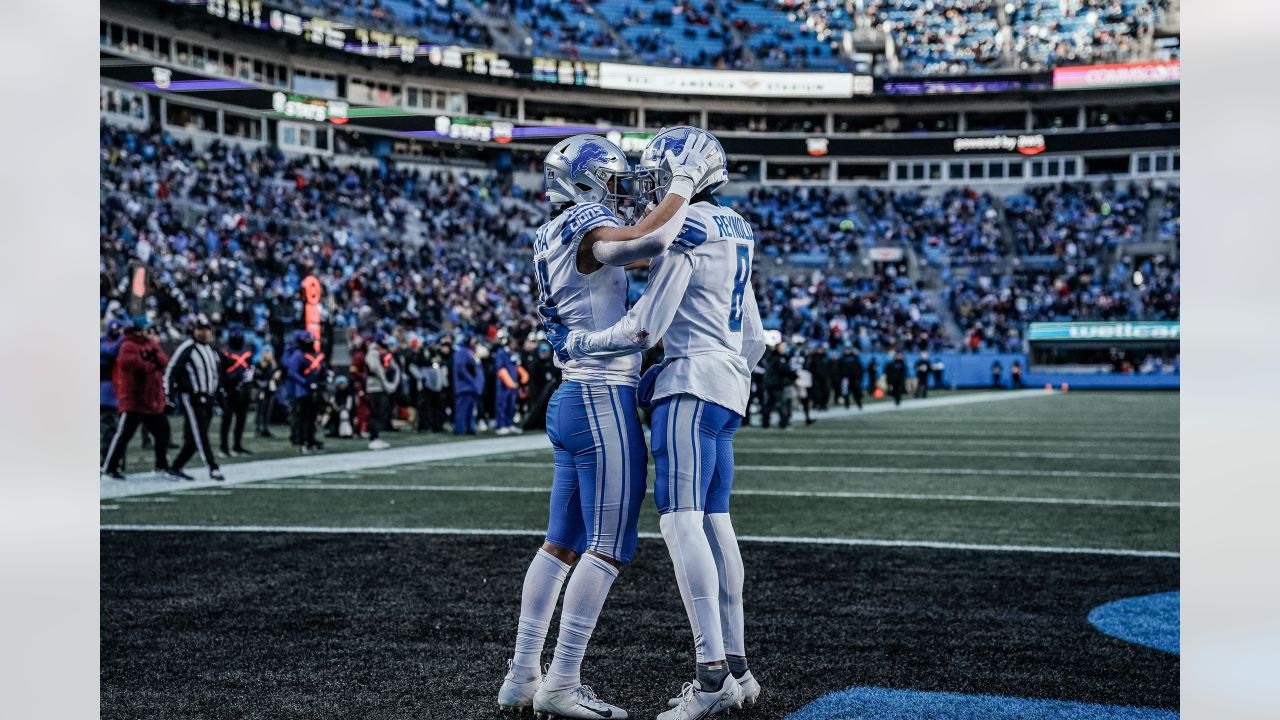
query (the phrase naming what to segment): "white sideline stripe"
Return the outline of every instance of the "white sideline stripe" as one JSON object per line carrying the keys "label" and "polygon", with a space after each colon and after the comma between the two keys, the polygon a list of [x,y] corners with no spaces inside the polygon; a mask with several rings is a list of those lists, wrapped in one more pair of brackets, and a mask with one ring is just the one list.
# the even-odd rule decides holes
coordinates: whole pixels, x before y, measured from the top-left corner
{"label": "white sideline stripe", "polygon": [[735,440],[735,454],[810,455],[831,455],[835,454],[922,457],[944,456],[994,458],[1045,459],[1089,459],[1114,460],[1179,460],[1179,455],[1085,453],[1046,452],[958,450],[940,449],[919,450],[872,448],[847,448],[813,449],[739,446]]}
{"label": "white sideline stripe", "polygon": [[1037,432],[1016,433],[995,429],[985,432],[932,432],[926,429],[911,427],[892,429],[881,427],[868,431],[854,426],[841,430],[806,428],[805,434],[821,438],[830,437],[847,437],[892,438],[908,435],[914,437],[933,440],[946,440],[975,438],[984,439],[996,437],[1013,441],[1042,438],[1047,436],[1060,437],[1068,441],[1126,441],[1135,440],[1176,442],[1180,437],[1180,432],[1160,433],[1126,433],[1104,434]]}
{"label": "white sideline stripe", "polygon": [[[906,457],[932,457],[939,456],[962,457],[1030,459],[1079,459],[1177,461],[1181,458],[1177,455],[1098,453],[1041,452],[978,450],[920,449],[898,449],[874,447],[849,448],[849,440],[839,441],[840,447],[828,448],[776,448],[776,441],[766,444],[746,443],[736,439],[734,443],[736,457],[751,454],[786,455],[872,455]],[[527,457],[546,453],[544,451],[526,451],[509,455],[517,457]],[[345,479],[354,479],[356,475],[348,474]]]}
{"label": "white sideline stripe", "polygon": [[[1073,478],[1080,477],[1114,479],[1179,479],[1179,473],[1045,470],[950,468],[851,467],[835,466],[807,466],[735,464],[735,471],[770,472],[780,473],[785,472],[867,474],[951,475],[972,476],[1051,477]],[[492,461],[463,463],[446,462],[436,463],[432,467],[467,468],[531,468],[545,469],[549,467],[549,463]]]}
{"label": "white sideline stripe", "polygon": [[[1163,508],[1179,508],[1179,501],[1116,500],[1081,498],[1069,498],[901,493],[841,491],[772,490],[733,488],[733,496],[909,500],[956,502],[979,502]],[[521,494],[549,494],[550,487],[495,486],[491,485],[411,485],[346,483],[338,484],[308,485],[285,483],[261,483],[245,486],[240,490],[302,490],[377,491],[508,493]]]}
{"label": "white sideline stripe", "polygon": [[[229,464],[221,468],[227,477],[223,482],[203,478],[180,483],[159,479],[151,473],[130,474],[127,482],[100,479],[100,500],[223,486],[258,481],[341,472],[350,472],[435,461],[504,454],[513,452],[551,448],[545,432],[531,434],[393,448],[380,451],[358,451],[346,453],[324,454]],[[820,418],[839,418],[1000,401],[1046,397],[1050,395],[1038,390],[999,391],[911,401],[900,407],[887,403],[870,405],[864,410],[830,410],[816,414]]]}
{"label": "white sideline stripe", "polygon": [[[331,534],[386,534],[545,537],[545,530],[423,527],[418,528],[392,527],[266,526],[250,525],[228,526],[204,525],[161,525],[105,524],[100,526],[100,531],[203,532]],[[1002,552],[1103,555],[1157,558],[1179,558],[1180,554],[1175,551],[981,544],[912,540],[900,540],[738,535],[738,540],[757,543],[895,547]],[[640,532],[639,537],[645,539],[661,539],[660,533]]]}
{"label": "white sideline stripe", "polygon": [[[806,445],[847,447],[852,442],[874,442],[874,446],[924,446],[930,448],[938,447],[942,441],[936,438],[914,437],[905,431],[902,435],[870,437],[851,429],[848,434],[823,437],[805,437],[789,434],[775,437],[759,434],[737,436],[734,441],[735,447],[750,448],[754,446],[773,447],[780,441],[785,442],[793,438]],[[1135,442],[1131,440],[1101,441],[1082,441],[1060,440],[1046,437],[1039,439],[1018,439],[1012,440],[969,438],[952,438],[945,441],[947,445],[982,447],[988,446],[1007,447],[1050,446],[1054,448],[1073,447],[1096,449],[1100,448],[1131,447]],[[1179,443],[1175,441],[1143,441],[1147,445],[1174,445]]]}
{"label": "white sideline stripe", "polygon": [[120,505],[100,505],[100,510],[115,510],[119,509]]}

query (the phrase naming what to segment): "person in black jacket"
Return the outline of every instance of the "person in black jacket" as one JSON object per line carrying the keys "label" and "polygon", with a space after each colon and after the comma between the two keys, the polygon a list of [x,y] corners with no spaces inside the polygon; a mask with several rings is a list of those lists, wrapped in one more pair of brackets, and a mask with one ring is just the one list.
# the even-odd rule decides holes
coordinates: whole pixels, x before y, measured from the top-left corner
{"label": "person in black jacket", "polygon": [[845,408],[849,408],[851,399],[860,410],[863,406],[863,390],[862,386],[864,371],[860,358],[851,345],[845,345],[838,361],[838,381],[840,385]]}
{"label": "person in black jacket", "polygon": [[209,319],[201,313],[193,322],[192,336],[177,348],[165,371],[165,385],[169,404],[177,408],[184,419],[184,442],[170,469],[171,474],[186,479],[193,479],[181,469],[198,452],[208,468],[211,479],[221,481],[225,478],[209,445],[208,432],[214,412],[214,404],[220,383],[220,358],[211,346],[212,328]]}
{"label": "person in black jacket", "polygon": [[913,396],[915,398],[927,398],[930,372],[930,364],[927,352],[921,352],[914,366],[915,374],[917,382]]}
{"label": "person in black jacket", "polygon": [[[244,427],[252,400],[254,367],[252,363],[253,348],[246,348],[243,328],[234,327],[230,330],[226,348],[221,351],[221,370],[220,399],[223,412],[220,427],[220,451],[223,456],[253,454],[243,446]],[[229,441],[234,424],[234,445],[229,445]]]}
{"label": "person in black jacket", "polygon": [[895,405],[900,405],[905,389],[905,384],[907,373],[907,368],[902,351],[896,351],[893,359],[885,367],[885,373],[890,393],[893,398]]}
{"label": "person in black jacket", "polygon": [[788,392],[798,376],[791,367],[789,358],[779,350],[780,345],[767,349],[761,361],[765,368],[764,377],[764,391],[765,403],[762,412],[762,427],[769,428],[772,414],[776,412],[778,416],[778,428],[785,429],[789,426],[791,413],[791,401]]}
{"label": "person in black jacket", "polygon": [[546,340],[539,340],[536,353],[528,363],[529,381],[529,409],[524,419],[523,428],[527,430],[546,429],[546,411],[551,397],[560,384],[562,377],[561,370],[554,365],[553,348]]}
{"label": "person in black jacket", "polygon": [[809,393],[813,408],[819,410],[827,410],[831,393],[831,364],[827,354],[827,347],[825,343],[821,343],[807,356],[805,369],[811,373],[812,383]]}
{"label": "person in black jacket", "polygon": [[874,394],[877,388],[877,384],[879,379],[879,371],[878,362],[875,357],[872,357],[866,367],[867,383],[868,390]]}

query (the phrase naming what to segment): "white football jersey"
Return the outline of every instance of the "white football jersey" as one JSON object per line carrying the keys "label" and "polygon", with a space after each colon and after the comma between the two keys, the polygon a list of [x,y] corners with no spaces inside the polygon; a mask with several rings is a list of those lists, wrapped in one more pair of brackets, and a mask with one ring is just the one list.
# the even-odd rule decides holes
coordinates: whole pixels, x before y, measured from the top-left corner
{"label": "white football jersey", "polygon": [[743,356],[744,325],[750,325],[747,319],[747,301],[754,305],[754,294],[750,280],[754,246],[752,230],[746,221],[732,209],[708,203],[696,203],[690,207],[685,224],[675,242],[683,246],[693,265],[693,271],[683,297],[676,308],[672,322],[662,337],[666,364],[655,385],[654,399],[685,393],[745,414],[749,396],[751,366]]}
{"label": "white football jersey", "polygon": [[[564,325],[571,330],[594,331],[610,327],[627,313],[628,279],[624,268],[605,266],[586,276],[577,270],[577,258],[580,242],[587,232],[597,227],[617,227],[623,224],[609,208],[597,202],[570,207],[538,229],[534,244],[534,266],[539,288],[541,306],[555,306]],[[563,362],[556,356],[554,362],[562,370],[564,379],[588,383],[637,385],[641,356],[634,353],[606,358],[585,358]]]}
{"label": "white football jersey", "polygon": [[621,322],[605,331],[570,337],[571,353],[598,357],[617,352],[642,350],[662,339],[666,359],[652,399],[686,393],[745,415],[749,395],[750,373],[764,351],[763,330],[750,277],[755,244],[750,226],[733,210],[706,202],[690,206],[687,218],[672,247],[651,264],[649,285],[643,297]]}

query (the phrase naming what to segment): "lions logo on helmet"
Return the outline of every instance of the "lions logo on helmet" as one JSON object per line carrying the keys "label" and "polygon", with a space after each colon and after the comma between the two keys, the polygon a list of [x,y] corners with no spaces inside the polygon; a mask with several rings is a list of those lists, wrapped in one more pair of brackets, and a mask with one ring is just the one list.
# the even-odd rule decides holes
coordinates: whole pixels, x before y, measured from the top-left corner
{"label": "lions logo on helmet", "polygon": [[660,202],[664,196],[676,168],[668,167],[667,154],[678,155],[682,152],[690,139],[699,135],[709,138],[713,144],[713,157],[720,167],[708,183],[694,189],[696,193],[713,193],[728,182],[727,157],[720,142],[710,133],[705,130],[689,126],[680,126],[661,130],[649,143],[641,154],[636,170],[643,184],[647,184],[646,192],[652,195],[652,202]]}
{"label": "lions logo on helmet", "polygon": [[605,148],[594,142],[585,142],[580,146],[577,156],[571,161],[570,172],[574,174],[589,172],[592,168],[592,163],[607,164],[612,159],[609,152]]}

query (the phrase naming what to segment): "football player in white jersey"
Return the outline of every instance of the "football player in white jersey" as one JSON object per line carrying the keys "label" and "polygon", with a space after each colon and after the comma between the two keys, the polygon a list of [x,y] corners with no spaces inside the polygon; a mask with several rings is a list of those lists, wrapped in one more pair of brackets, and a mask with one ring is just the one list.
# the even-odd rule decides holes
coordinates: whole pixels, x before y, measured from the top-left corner
{"label": "football player in white jersey", "polygon": [[728,512],[733,475],[733,438],[747,409],[751,371],[764,352],[763,330],[750,276],[755,244],[750,226],[734,211],[719,205],[712,194],[728,180],[723,150],[708,132],[681,126],[659,133],[641,156],[640,166],[655,179],[656,199],[666,190],[675,171],[667,159],[692,143],[714,142],[719,172],[693,195],[684,224],[670,249],[651,263],[649,286],[640,301],[617,324],[596,331],[548,323],[548,340],[571,362],[631,355],[662,340],[666,357],[652,385],[652,447],[656,468],[655,494],[662,533],[670,554],[696,644],[697,675],[658,720],[688,720],[709,717],[757,700],[760,689],[746,663],[742,607],[743,565]]}
{"label": "football player in white jersey", "polygon": [[[609,358],[556,359],[564,378],[547,407],[547,429],[554,448],[555,464],[547,536],[526,573],[514,655],[497,700],[502,711],[530,709],[543,718],[627,718],[625,711],[599,699],[580,679],[581,660],[608,592],[621,567],[629,561],[637,544],[636,523],[645,492],[647,470],[645,440],[637,417],[635,392],[641,356],[624,352]],[[717,169],[700,144],[692,144],[663,159],[675,175],[666,198],[632,226],[625,223],[639,211],[643,199],[621,148],[595,135],[578,135],[558,143],[546,158],[544,184],[553,217],[537,230],[533,258],[540,296],[539,311],[546,321],[589,332],[609,327],[626,314],[628,281],[623,266],[663,251],[682,228],[696,185]],[[576,567],[565,591],[558,640],[547,676],[541,677],[541,652],[561,588],[576,561]]]}

